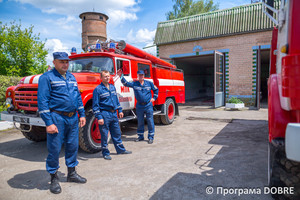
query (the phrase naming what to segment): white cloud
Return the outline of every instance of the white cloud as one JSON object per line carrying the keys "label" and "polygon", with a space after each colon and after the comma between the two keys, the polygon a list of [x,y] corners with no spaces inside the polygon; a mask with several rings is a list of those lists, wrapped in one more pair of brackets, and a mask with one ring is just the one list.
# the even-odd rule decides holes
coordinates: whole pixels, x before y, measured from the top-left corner
{"label": "white cloud", "polygon": [[68,49],[67,45],[63,44],[59,39],[50,39],[46,41],[45,47],[48,51],[48,56],[47,54],[46,60],[48,65],[52,65],[53,57],[53,52],[61,51],[69,53],[69,49]]}
{"label": "white cloud", "polygon": [[132,28],[127,35],[126,40],[130,42],[133,41],[135,41],[135,38]]}
{"label": "white cloud", "polygon": [[139,29],[136,33],[131,29],[127,35],[126,40],[131,43],[146,43],[147,45],[148,46],[153,44],[154,36],[155,38],[156,29],[152,31],[150,31],[146,28],[142,28],[144,29]]}
{"label": "white cloud", "polygon": [[77,30],[78,27],[80,27],[81,21],[79,18],[79,17],[72,16],[68,15],[68,16],[60,18],[56,20],[49,19],[48,22],[53,24],[61,28],[66,30],[73,31]]}
{"label": "white cloud", "polygon": [[138,42],[148,43],[152,41],[153,41],[155,36],[156,30],[150,31],[148,29],[144,28],[145,29],[139,29],[137,32],[136,37]]}
{"label": "white cloud", "polygon": [[133,21],[138,19],[135,13],[130,13],[120,10],[109,10],[108,13],[109,19],[109,23],[113,25],[114,26],[115,26],[127,20]]}
{"label": "white cloud", "polygon": [[109,15],[110,24],[114,25],[118,25],[126,20],[137,20],[136,12],[140,11],[139,10],[138,4],[142,2],[139,0],[95,0],[91,1],[81,0],[42,0],[44,1],[38,0],[14,0],[22,3],[26,3],[31,4],[40,9],[45,13],[58,14],[70,16],[76,16],[76,18],[83,12],[93,12],[91,11],[100,12]]}

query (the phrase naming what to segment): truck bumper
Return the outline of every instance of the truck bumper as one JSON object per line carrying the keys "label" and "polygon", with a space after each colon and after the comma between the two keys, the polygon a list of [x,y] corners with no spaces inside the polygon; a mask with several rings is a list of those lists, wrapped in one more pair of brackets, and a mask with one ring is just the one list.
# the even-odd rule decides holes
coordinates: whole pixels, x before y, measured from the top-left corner
{"label": "truck bumper", "polygon": [[38,117],[34,115],[25,114],[27,115],[25,115],[22,113],[13,112],[9,113],[7,111],[3,111],[2,113],[1,111],[1,120],[9,121],[12,122],[21,124],[25,124],[34,126],[38,126],[47,127],[42,119],[43,118]]}
{"label": "truck bumper", "polygon": [[285,146],[286,154],[287,158],[294,161],[300,162],[300,123],[288,123],[286,130]]}

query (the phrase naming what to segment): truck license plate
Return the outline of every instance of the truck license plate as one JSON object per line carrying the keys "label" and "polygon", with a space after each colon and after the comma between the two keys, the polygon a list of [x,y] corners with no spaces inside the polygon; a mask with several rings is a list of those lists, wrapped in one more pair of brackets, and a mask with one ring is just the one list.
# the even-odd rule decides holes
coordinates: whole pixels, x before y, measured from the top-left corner
{"label": "truck license plate", "polygon": [[29,124],[29,118],[25,117],[13,116],[13,120],[14,122],[25,123]]}

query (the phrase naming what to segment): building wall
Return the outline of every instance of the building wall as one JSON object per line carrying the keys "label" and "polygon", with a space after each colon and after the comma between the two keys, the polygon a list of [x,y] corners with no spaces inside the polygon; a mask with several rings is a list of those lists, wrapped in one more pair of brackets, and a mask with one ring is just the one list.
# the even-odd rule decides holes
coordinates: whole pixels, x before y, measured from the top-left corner
{"label": "building wall", "polygon": [[271,43],[272,31],[266,31],[264,32],[250,33],[230,36],[215,38],[173,44],[159,45],[159,54],[160,58],[170,58],[170,55],[190,53],[193,53],[193,48],[196,46],[200,46],[203,48],[203,52],[207,51],[216,50],[228,49],[228,66],[227,86],[229,95],[236,95],[240,97],[255,98],[255,96],[253,97],[253,46],[268,45]]}

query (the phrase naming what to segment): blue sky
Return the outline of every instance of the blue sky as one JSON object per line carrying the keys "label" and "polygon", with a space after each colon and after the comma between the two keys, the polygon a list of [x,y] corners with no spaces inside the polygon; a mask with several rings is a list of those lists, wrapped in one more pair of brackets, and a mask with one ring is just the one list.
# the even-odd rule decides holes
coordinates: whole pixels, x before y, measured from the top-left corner
{"label": "blue sky", "polygon": [[[42,41],[46,41],[46,48],[50,51],[46,61],[50,64],[52,60],[52,51],[63,51],[70,52],[71,47],[76,47],[78,51],[82,51],[81,46],[81,21],[78,15],[83,12],[90,12],[94,11],[103,13],[109,16],[107,23],[107,37],[116,40],[123,40],[137,47],[142,48],[148,45],[152,44],[155,34],[157,23],[161,21],[166,21],[166,13],[172,10],[173,0],[0,0],[0,21],[3,23],[8,23],[14,20],[18,22],[20,19],[23,28],[33,25],[35,33],[39,33]],[[214,2],[219,3],[219,9],[223,9],[251,3],[251,0],[215,0]]]}

